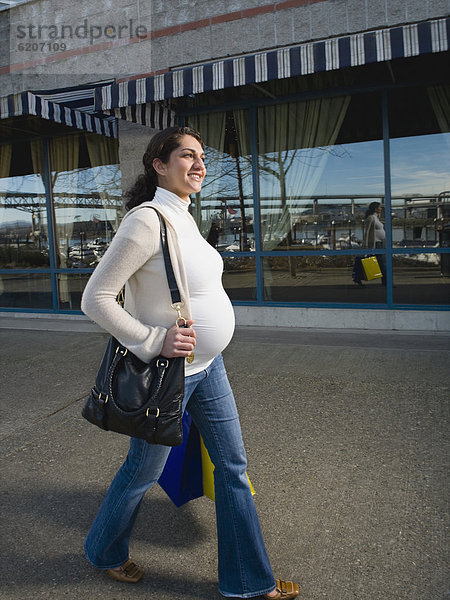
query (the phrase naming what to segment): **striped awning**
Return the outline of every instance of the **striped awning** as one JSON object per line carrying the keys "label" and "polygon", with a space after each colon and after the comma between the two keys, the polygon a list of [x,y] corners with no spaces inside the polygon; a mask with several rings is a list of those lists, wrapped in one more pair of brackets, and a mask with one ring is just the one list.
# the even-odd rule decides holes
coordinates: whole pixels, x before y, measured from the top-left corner
{"label": "striped awning", "polygon": [[175,124],[175,114],[163,103],[157,102],[139,107],[129,107],[109,110],[104,113],[95,110],[95,90],[105,83],[101,83],[58,89],[38,91],[28,91],[3,97],[0,98],[0,119],[28,115],[33,115],[82,130],[116,138],[118,134],[117,118],[124,119],[146,125],[153,128],[162,129]]}
{"label": "striped awning", "polygon": [[124,107],[111,109],[107,112],[119,119],[127,120],[128,121],[161,130],[176,124],[176,114],[167,106],[160,102],[150,102],[145,104],[133,105],[129,105]]}
{"label": "striped awning", "polygon": [[51,101],[32,92],[29,91],[6,96],[0,98],[0,119],[29,115],[34,115],[54,122],[73,127],[78,129],[116,138],[118,134],[117,120],[111,117],[103,118],[92,114],[84,110],[76,109],[66,105]]}
{"label": "striped awning", "polygon": [[446,18],[366,32],[293,46],[236,58],[232,58],[179,69],[153,76],[100,87],[95,90],[95,106],[97,110],[108,111],[128,107],[138,107],[133,115],[137,122],[142,122],[139,118],[146,104],[189,95],[273,80],[356,66],[431,53],[447,51],[450,34],[450,19]]}

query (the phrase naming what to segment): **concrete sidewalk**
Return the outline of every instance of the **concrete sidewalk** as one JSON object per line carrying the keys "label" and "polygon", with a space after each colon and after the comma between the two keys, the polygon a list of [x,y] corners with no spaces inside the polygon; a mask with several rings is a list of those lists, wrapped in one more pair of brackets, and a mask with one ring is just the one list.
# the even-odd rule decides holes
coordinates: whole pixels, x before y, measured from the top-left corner
{"label": "concrete sidewalk", "polygon": [[[449,597],[448,549],[448,407],[450,380],[450,336],[445,334],[257,329],[239,329],[224,356],[239,408],[249,461],[248,471],[257,493],[255,497],[275,575],[300,582],[302,600],[442,600]],[[2,600],[68,599],[73,600],[219,600],[216,581],[216,542],[214,504],[203,497],[177,510],[158,486],[145,496],[132,540],[132,556],[146,570],[145,578],[135,586],[116,583],[87,564],[82,553],[83,538],[111,479],[127,452],[127,440],[123,436],[101,432],[80,417],[83,400],[91,385],[105,344],[106,334],[80,331],[71,326],[72,331],[47,331],[0,328],[2,520],[2,571],[0,594]]]}

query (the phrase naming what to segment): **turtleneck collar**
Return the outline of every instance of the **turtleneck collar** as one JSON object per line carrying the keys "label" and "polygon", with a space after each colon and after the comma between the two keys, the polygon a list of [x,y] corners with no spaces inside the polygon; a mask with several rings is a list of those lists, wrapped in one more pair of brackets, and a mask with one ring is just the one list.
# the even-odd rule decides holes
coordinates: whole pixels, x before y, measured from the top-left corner
{"label": "turtleneck collar", "polygon": [[182,214],[187,213],[191,201],[186,201],[182,199],[174,193],[164,188],[158,186],[156,189],[155,195],[152,202],[162,207],[166,207],[174,211],[178,214]]}

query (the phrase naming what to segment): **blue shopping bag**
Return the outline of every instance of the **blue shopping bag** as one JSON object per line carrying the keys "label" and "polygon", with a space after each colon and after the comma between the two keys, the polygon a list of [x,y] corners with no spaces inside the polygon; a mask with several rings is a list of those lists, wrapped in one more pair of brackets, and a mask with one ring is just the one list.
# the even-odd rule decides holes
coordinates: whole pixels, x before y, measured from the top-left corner
{"label": "blue shopping bag", "polygon": [[[188,412],[185,411],[182,418],[183,438],[182,444],[171,449],[163,472],[158,481],[161,486],[175,505],[179,507],[188,502],[204,495],[214,501],[215,497],[214,480],[214,466],[197,428]],[[256,493],[247,475],[248,480],[252,494]]]}
{"label": "blue shopping bag", "polygon": [[189,414],[185,411],[182,418],[183,440],[182,444],[171,449],[167,462],[158,482],[175,505],[179,507],[193,499],[203,496],[202,465],[200,435]]}

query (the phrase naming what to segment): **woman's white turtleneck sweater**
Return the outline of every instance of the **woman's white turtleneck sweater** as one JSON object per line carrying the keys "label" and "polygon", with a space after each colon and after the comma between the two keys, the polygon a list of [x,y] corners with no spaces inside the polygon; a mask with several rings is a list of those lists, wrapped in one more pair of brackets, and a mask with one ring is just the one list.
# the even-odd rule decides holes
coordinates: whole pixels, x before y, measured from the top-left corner
{"label": "woman's white turtleneck sweater", "polygon": [[[81,308],[90,318],[115,337],[142,360],[147,361],[159,355],[168,329],[174,325],[177,314],[172,307],[163,258],[158,217],[149,206],[155,207],[166,220],[168,243],[177,283],[185,306],[182,311],[183,317],[195,319],[196,342],[194,363],[186,365],[186,375],[192,375],[206,368],[211,362],[229,343],[234,331],[234,313],[231,303],[222,286],[223,263],[219,254],[202,236],[188,210],[189,204],[173,193],[158,186],[154,199],[133,209],[126,214],[110,246],[91,276],[83,294]],[[114,299],[126,283],[125,308],[121,308]]]}

